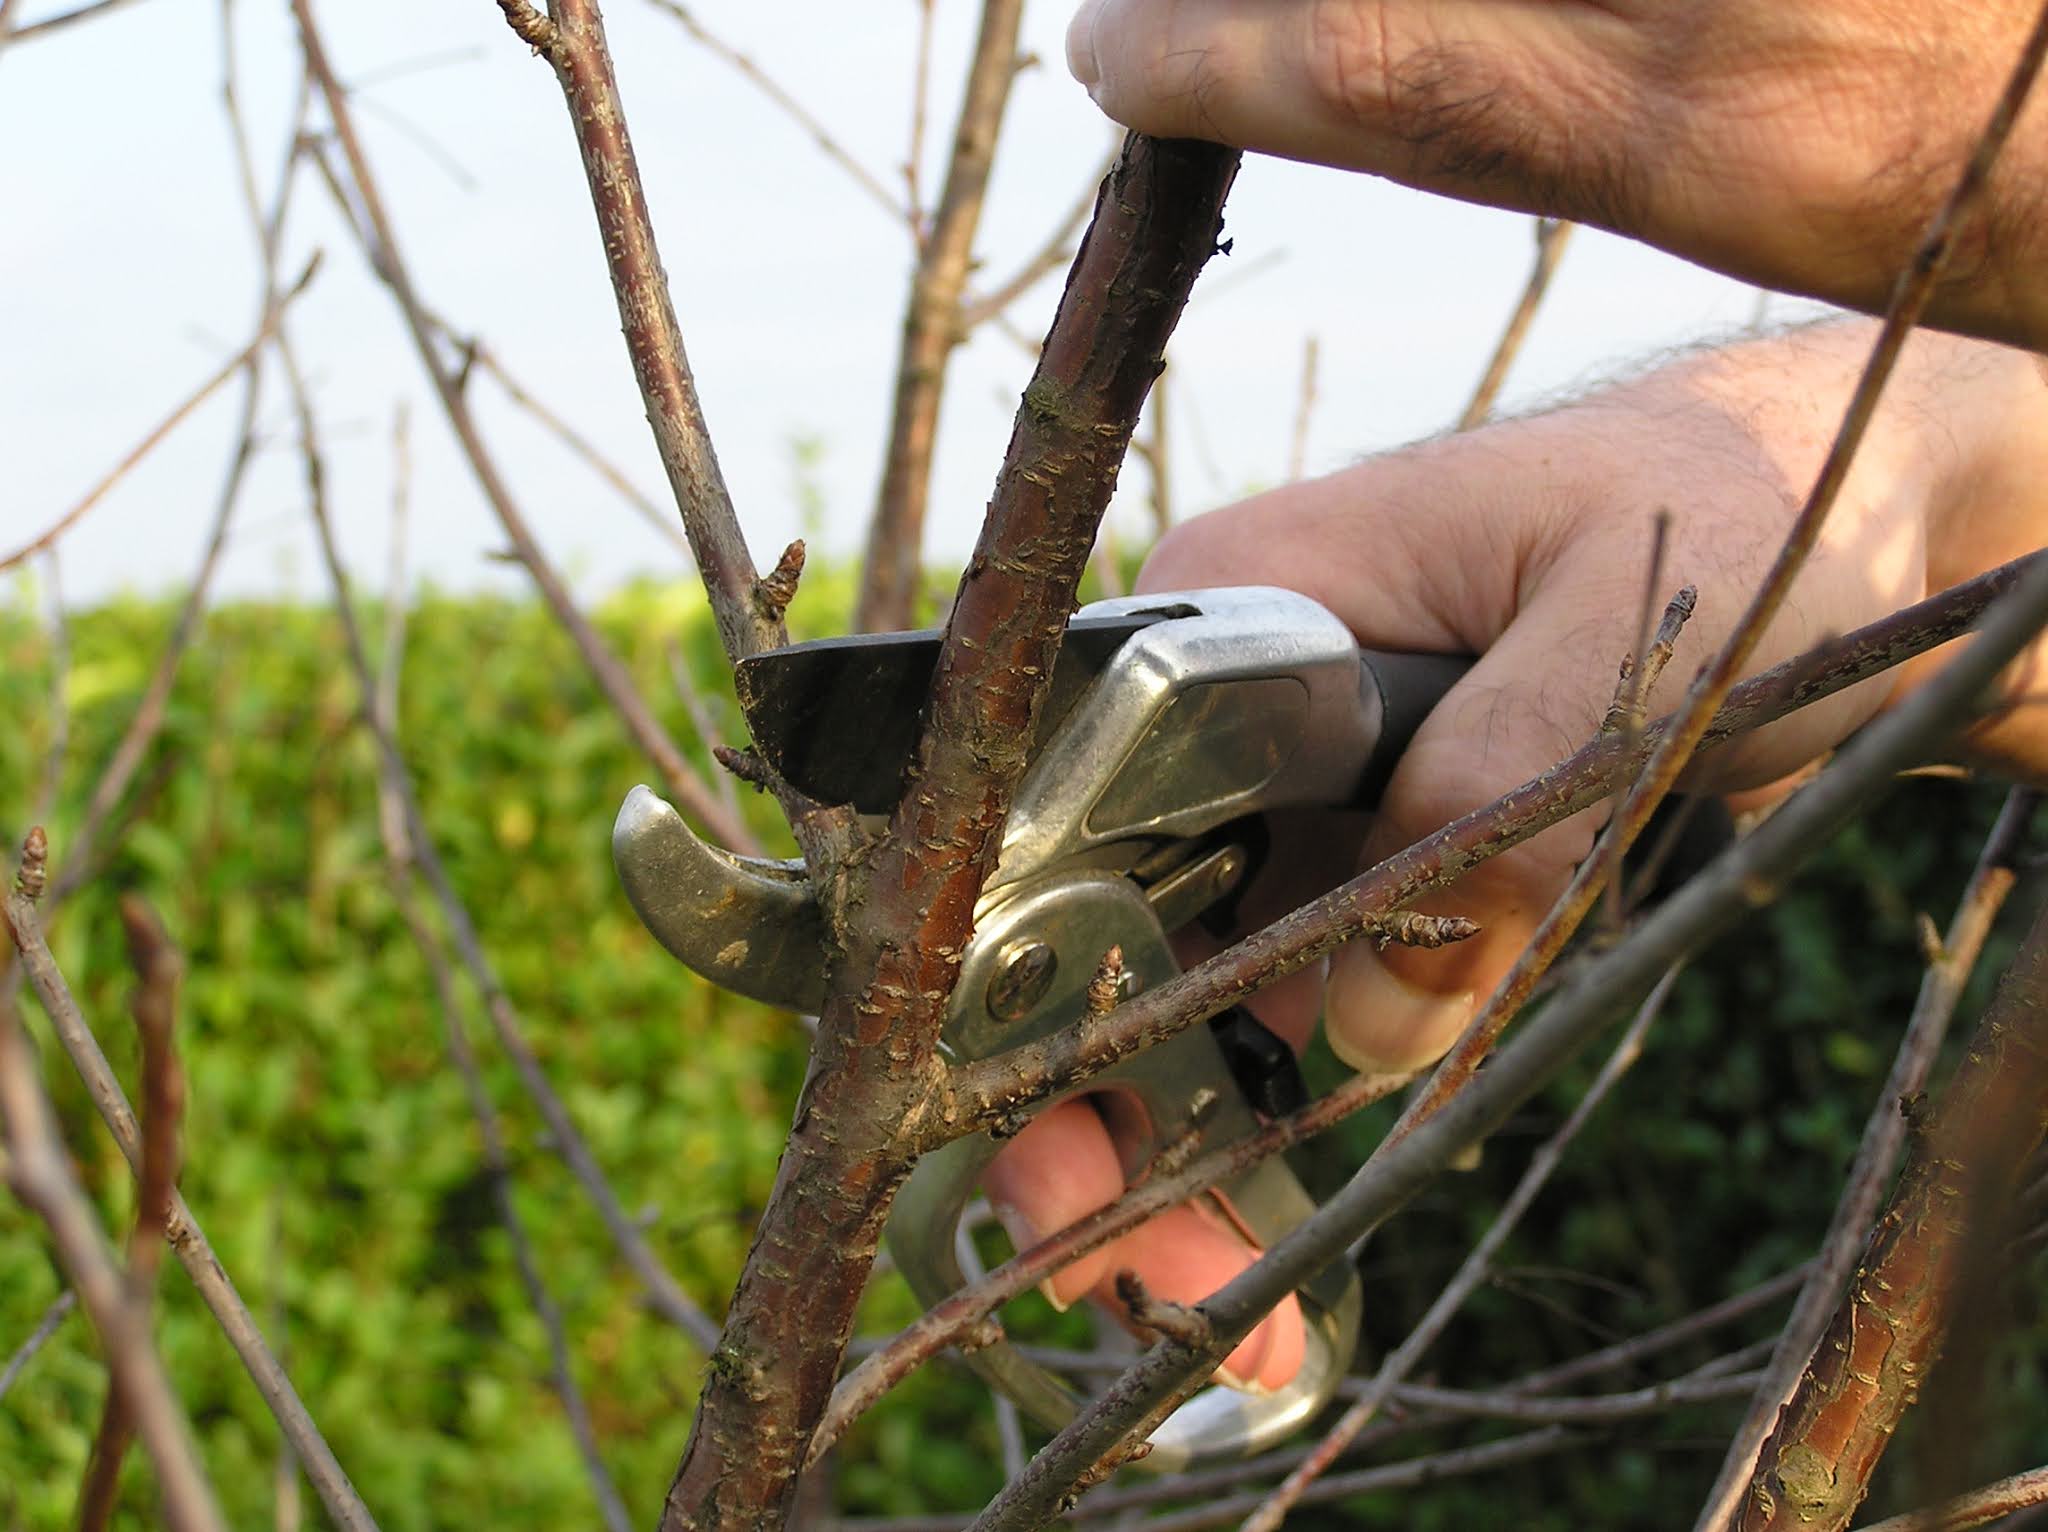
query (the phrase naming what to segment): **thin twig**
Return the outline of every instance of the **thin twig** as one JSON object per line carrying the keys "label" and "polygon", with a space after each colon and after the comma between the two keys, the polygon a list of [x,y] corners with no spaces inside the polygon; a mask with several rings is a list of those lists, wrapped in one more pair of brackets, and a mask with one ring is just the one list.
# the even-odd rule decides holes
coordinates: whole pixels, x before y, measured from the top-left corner
{"label": "thin twig", "polygon": [[1443,1107],[1396,1144],[1384,1146],[1318,1211],[1202,1305],[1216,1333],[1213,1341],[1197,1348],[1169,1340],[1154,1348],[1043,1450],[1023,1476],[994,1499],[976,1524],[978,1532],[996,1532],[1043,1523],[1075,1480],[1132,1433],[1146,1430],[1192,1391],[1272,1307],[1331,1258],[1406,1203],[1468,1144],[1490,1133],[1672,964],[1718,934],[1751,908],[1757,893],[1789,875],[1936,739],[1945,739],[1971,715],[1984,688],[2048,624],[2048,568],[2035,567],[1986,620],[1977,638],[1942,671],[1867,729],[1800,793],[1644,919],[1633,936],[1594,959]]}
{"label": "thin twig", "polygon": [[8,1360],[4,1368],[0,1368],[0,1400],[4,1398],[32,1360],[54,1335],[77,1305],[76,1293],[67,1286],[52,1302],[35,1328]]}
{"label": "thin twig", "polygon": [[317,266],[317,256],[293,286],[264,315],[251,341],[187,395],[78,500],[46,529],[25,544],[0,557],[0,573],[49,548],[100,502],[129,472],[223,384],[240,371],[267,342],[283,309],[305,290]]}
{"label": "thin twig", "polygon": [[[176,998],[184,967],[155,914],[139,895],[125,894],[118,903],[130,960],[139,981],[131,1006],[140,1040],[143,1144],[134,1220],[128,1244],[127,1277],[132,1305],[147,1324],[163,1247],[162,1241],[179,1166],[186,1089],[173,1038]],[[80,1495],[77,1522],[80,1532],[98,1532],[110,1523],[118,1492],[118,1474],[135,1426],[120,1390],[109,1389]]]}
{"label": "thin twig", "polygon": [[907,211],[915,248],[921,256],[926,238],[925,214],[921,197],[922,166],[929,110],[931,67],[935,12],[934,0],[915,0],[919,8],[917,39],[914,58],[909,136],[903,171],[906,187]]}
{"label": "thin twig", "polygon": [[90,2],[32,23],[28,23],[9,31],[0,21],[0,45],[23,41],[39,36],[48,36],[76,24],[131,4],[133,0],[90,0]]}
{"label": "thin twig", "polygon": [[1680,972],[1674,967],[1659,981],[1578,1103],[1552,1136],[1533,1154],[1524,1174],[1484,1234],[1406,1338],[1384,1358],[1365,1392],[1349,1407],[1314,1450],[1243,1525],[1243,1532],[1274,1532],[1311,1483],[1324,1473],[1387,1401],[1491,1271],[1498,1252],[1542,1190],[1581,1128],[1640,1054],[1643,1042]]}
{"label": "thin twig", "polygon": [[1812,1271],[1778,1340],[1777,1348],[1750,1408],[1729,1447],[1697,1525],[1702,1529],[1721,1526],[1734,1512],[1752,1476],[1764,1437],[1793,1393],[1835,1309],[1843,1284],[1855,1268],[1909,1129],[1899,1103],[1923,1091],[1932,1065],[1997,915],[2011,889],[2038,795],[2016,788],[2008,796],[1980,853],[1937,954],[1929,964],[1891,1068],[1872,1109]]}
{"label": "thin twig", "polygon": [[654,8],[670,16],[703,48],[722,59],[806,133],[819,148],[889,215],[894,222],[907,225],[914,237],[919,227],[913,182],[912,205],[907,209],[872,171],[868,170],[796,96],[778,83],[756,61],[703,26],[693,13],[675,0],[647,0]]}
{"label": "thin twig", "polygon": [[[92,788],[50,896],[50,906],[59,906],[90,880],[104,853],[102,834],[162,728],[181,659],[198,633],[213,579],[225,550],[233,516],[257,448],[257,419],[263,375],[263,350],[259,347],[246,354],[241,411],[205,548],[139,703]],[[222,14],[223,73],[222,98],[229,119],[243,201],[255,236],[263,279],[258,308],[274,324],[280,307],[277,255],[294,185],[295,150],[286,151],[267,207],[257,191],[252,155],[239,104],[231,0],[224,0]],[[301,79],[287,140],[294,143],[309,103],[309,84]]]}
{"label": "thin twig", "polygon": [[314,419],[297,366],[281,336],[280,357],[298,412],[311,512],[323,556],[336,592],[336,609],[359,690],[361,715],[378,749],[381,765],[402,808],[412,858],[437,900],[455,946],[483,998],[487,1015],[527,1092],[548,1125],[553,1146],[584,1189],[626,1263],[641,1282],[654,1309],[708,1351],[716,1343],[717,1329],[662,1265],[624,1207],[526,1039],[523,1025],[481,944],[472,921],[439,856],[398,743],[375,710],[376,682],[325,504],[324,475]]}
{"label": "thin twig", "polygon": [[[507,396],[566,446],[621,497],[661,539],[687,559],[691,556],[689,545],[671,510],[662,508],[591,441],[511,375],[494,348],[474,339],[461,343],[464,357],[493,379]],[[437,326],[452,339],[452,333],[442,321]]]}
{"label": "thin twig", "polygon": [[1413,1408],[1429,1408],[1446,1414],[1532,1423],[1581,1424],[1611,1423],[1704,1403],[1717,1403],[1742,1397],[1754,1388],[1761,1372],[1753,1371],[1699,1378],[1682,1378],[1624,1393],[1572,1398],[1539,1398],[1506,1391],[1480,1392],[1409,1383],[1396,1384],[1388,1393],[1391,1400]]}
{"label": "thin twig", "polygon": [[190,1428],[157,1355],[146,1314],[123,1275],[75,1179],[37,1075],[36,1059],[11,1000],[0,996],[0,1128],[4,1128],[4,1176],[17,1198],[48,1225],[60,1264],[101,1339],[112,1383],[153,1464],[167,1524],[177,1532],[222,1532],[226,1525],[198,1458]]}
{"label": "thin twig", "polygon": [[1960,1532],[2048,1501],[2048,1466],[2017,1474],[1931,1507],[1868,1524],[1861,1532]]}
{"label": "thin twig", "polygon": [[[332,1520],[345,1532],[376,1532],[376,1524],[313,1421],[181,1195],[174,1193],[164,1234],[302,1461]],[[30,983],[97,1110],[133,1171],[141,1173],[142,1135],[129,1101],[51,955],[31,899],[16,891],[0,905]]]}
{"label": "thin twig", "polygon": [[1312,333],[1304,342],[1301,374],[1298,388],[1296,409],[1287,462],[1286,479],[1291,482],[1300,479],[1305,471],[1308,444],[1317,395],[1319,352],[1319,339]]}
{"label": "thin twig", "polygon": [[1015,73],[1023,0],[983,0],[977,37],[940,196],[912,278],[903,327],[883,469],[871,515],[854,626],[864,631],[906,628],[912,623],[939,416],[950,358],[964,336],[962,305],[997,141]]}
{"label": "thin twig", "polygon": [[1180,1170],[1148,1177],[1106,1206],[1041,1239],[980,1280],[962,1287],[872,1352],[838,1384],[812,1442],[810,1461],[816,1462],[866,1410],[925,1361],[965,1337],[1005,1303],[1026,1292],[1076,1260],[1170,1208],[1191,1199],[1257,1163],[1300,1144],[1399,1089],[1411,1076],[1354,1075],[1322,1098],[1270,1124],[1251,1137],[1216,1150]]}
{"label": "thin twig", "polygon": [[46,598],[49,610],[48,645],[50,712],[49,743],[45,751],[42,777],[30,816],[30,823],[44,823],[51,819],[61,788],[68,751],[70,711],[67,700],[67,689],[70,678],[70,633],[63,592],[59,551],[53,544],[44,554],[47,587]]}
{"label": "thin twig", "polygon": [[983,293],[962,298],[957,327],[964,336],[1005,311],[1036,284],[1068,264],[1073,257],[1075,237],[1094,206],[1101,182],[1114,164],[1117,151],[1114,145],[1085,181],[1083,190],[1043,244],[1008,278],[997,283]]}
{"label": "thin twig", "polygon": [[[412,839],[407,833],[402,794],[388,759],[380,762],[378,795],[380,830],[396,906],[429,968],[449,1054],[462,1080],[483,1153],[485,1174],[500,1223],[505,1230],[522,1286],[548,1340],[551,1384],[561,1402],[604,1523],[611,1532],[624,1532],[632,1524],[599,1450],[589,1411],[575,1376],[561,1311],[546,1282],[512,1192],[512,1174],[501,1125],[465,1027],[458,992],[445,950],[420,909],[415,894]],[[401,407],[394,435],[398,469],[394,499],[394,548],[388,582],[383,654],[373,693],[374,715],[395,740],[398,732],[398,678],[403,666],[405,621],[404,515],[408,465]]]}
{"label": "thin twig", "polygon": [[[482,492],[549,607],[568,634],[637,746],[654,762],[676,804],[701,822],[713,836],[735,849],[754,850],[753,838],[743,823],[728,822],[715,795],[645,705],[626,670],[575,603],[573,596],[538,544],[487,449],[466,400],[436,346],[434,325],[410,279],[380,194],[354,128],[347,94],[330,68],[311,14],[310,0],[292,0],[308,71],[322,93],[373,243],[367,246],[373,265],[401,308],[421,359]],[[699,546],[700,564],[711,577]]]}
{"label": "thin twig", "polygon": [[1458,430],[1470,430],[1484,421],[1491,412],[1507,374],[1524,343],[1575,225],[1567,221],[1538,217],[1534,222],[1536,249],[1533,266],[1523,292],[1505,326],[1485,370],[1458,422]]}

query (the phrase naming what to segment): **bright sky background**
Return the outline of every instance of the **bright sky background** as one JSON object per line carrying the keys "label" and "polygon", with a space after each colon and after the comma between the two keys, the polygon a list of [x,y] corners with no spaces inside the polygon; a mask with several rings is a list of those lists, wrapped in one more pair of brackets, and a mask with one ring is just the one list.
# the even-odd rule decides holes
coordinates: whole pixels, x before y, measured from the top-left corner
{"label": "bright sky background", "polygon": [[[0,58],[0,551],[37,533],[248,335],[255,312],[255,268],[222,114],[218,0],[139,0],[138,4]],[[626,101],[687,343],[726,474],[761,564],[801,530],[840,552],[860,547],[883,443],[910,252],[905,232],[749,83],[643,0],[607,6]],[[1319,395],[1306,457],[1312,472],[1442,428],[1460,409],[1524,280],[1532,247],[1528,220],[1426,197],[1362,177],[1257,159],[1246,164],[1227,211],[1236,253],[1211,265],[1173,347],[1172,462],[1182,514],[1213,506],[1285,474],[1305,340],[1320,341]],[[485,337],[510,368],[654,492],[662,483],[626,362],[563,107],[550,71],[510,37],[492,0],[324,0],[317,8],[423,296],[462,329]],[[504,542],[455,449],[397,315],[311,178],[290,221],[288,270],[324,247],[325,269],[290,321],[319,396],[346,554],[370,585],[384,570],[395,407],[410,402],[414,436],[414,568],[443,587],[516,586],[524,577],[488,556]],[[913,0],[700,0],[699,18],[757,59],[891,185],[907,151],[916,10]],[[1617,239],[1579,234],[1510,385],[1509,405],[1593,379],[1652,350],[1740,329],[1757,311],[1754,291]],[[63,582],[72,601],[182,584],[195,563],[231,442],[238,390],[227,387],[65,540]],[[1026,44],[1042,61],[1018,79],[979,248],[994,279],[1040,245],[1088,181],[1113,134],[1065,71],[1061,41],[1069,0],[1041,0],[1027,11]],[[615,496],[480,380],[473,385],[489,437],[543,543],[586,595],[678,561]],[[942,426],[929,554],[956,560],[971,542],[1029,365],[1024,349],[991,325],[959,354]],[[322,594],[286,412],[280,395],[265,402],[268,445],[244,499],[222,583],[227,590]],[[268,177],[281,152],[297,60],[284,0],[240,0],[241,76]],[[977,8],[966,0],[940,0],[925,195],[934,199]],[[805,526],[794,442],[812,440],[823,523]],[[1011,311],[1017,329],[1041,336],[1059,288],[1055,277]],[[1145,474],[1133,466],[1112,520],[1134,535],[1145,525]],[[32,22],[77,0],[21,0],[17,19]]]}

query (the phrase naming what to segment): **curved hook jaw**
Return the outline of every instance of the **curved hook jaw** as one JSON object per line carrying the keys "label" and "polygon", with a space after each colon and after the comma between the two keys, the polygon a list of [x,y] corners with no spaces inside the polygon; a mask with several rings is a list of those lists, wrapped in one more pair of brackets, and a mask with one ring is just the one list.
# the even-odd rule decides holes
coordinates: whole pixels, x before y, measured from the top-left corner
{"label": "curved hook jaw", "polygon": [[643,784],[629,793],[615,821],[612,840],[615,865],[628,898],[652,935],[687,967],[722,987],[767,1004],[813,1013],[822,1005],[825,989],[822,922],[801,863],[746,859],[701,841],[671,805]]}

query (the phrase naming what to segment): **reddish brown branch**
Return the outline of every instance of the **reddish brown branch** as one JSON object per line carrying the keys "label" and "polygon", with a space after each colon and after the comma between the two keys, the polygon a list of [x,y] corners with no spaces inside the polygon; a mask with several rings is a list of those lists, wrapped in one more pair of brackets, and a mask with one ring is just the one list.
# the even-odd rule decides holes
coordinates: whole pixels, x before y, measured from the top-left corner
{"label": "reddish brown branch", "polygon": [[[543,54],[556,72],[571,117],[629,354],[654,436],[728,654],[735,659],[784,642],[780,625],[762,619],[751,601],[756,575],[711,443],[662,267],[596,0],[554,0],[549,9],[555,30]],[[396,264],[382,212],[364,178],[359,152],[343,143],[381,244]],[[302,17],[307,0],[293,0]]]}
{"label": "reddish brown branch", "polygon": [[869,535],[855,624],[863,632],[910,627],[914,614],[932,462],[949,358],[963,336],[962,302],[1003,113],[1013,81],[1023,0],[984,0],[978,36],[940,199],[914,273],[904,318],[890,430]]}
{"label": "reddish brown branch", "polygon": [[[135,1217],[128,1245],[127,1279],[133,1305],[147,1323],[178,1169],[186,1087],[172,1035],[182,962],[147,902],[132,893],[121,898],[119,910],[138,987],[130,1004],[141,1043],[142,1160],[137,1189]],[[133,1422],[120,1391],[108,1391],[79,1503],[79,1532],[96,1532],[110,1523],[117,1496],[120,1467],[133,1433]]]}
{"label": "reddish brown branch", "polygon": [[[174,1192],[164,1235],[299,1456],[333,1522],[345,1532],[376,1532],[376,1525],[305,1406],[183,1198]],[[143,1134],[122,1088],[51,955],[31,896],[17,891],[0,905],[27,978],[101,1117],[134,1172],[141,1174]]]}
{"label": "reddish brown branch", "polygon": [[1236,155],[1212,146],[1133,137],[1105,188],[1021,410],[979,543],[960,584],[905,795],[849,902],[858,912],[831,980],[812,1065],[772,1199],[756,1237],[662,1522],[666,1529],[777,1524],[828,1397],[891,1196],[929,1133],[924,1121],[944,1075],[935,1049],[980,887],[993,864],[1008,803],[1027,763],[1031,731],[1122,454],[1194,277],[1212,252]]}
{"label": "reddish brown branch", "polygon": [[1765,1447],[1735,1524],[1745,1532],[1796,1528],[1810,1532],[1846,1527],[1904,1410],[1923,1388],[1955,1314],[1951,1305],[1971,1259],[1984,1253],[1974,1233],[1999,1222],[2048,1123],[2048,911],[2035,920],[1915,1149],[1848,1292]]}
{"label": "reddish brown branch", "polygon": [[1765,1436],[1794,1393],[1864,1247],[1906,1137],[1907,1123],[1898,1105],[1921,1092],[1996,917],[2011,890],[2038,796],[2017,788],[2010,793],[1981,852],[1946,933],[1938,940],[1893,1064],[1872,1109],[1810,1277],[1780,1335],[1766,1377],[1731,1444],[1699,1522],[1706,1527],[1720,1527],[1734,1511],[1752,1477]]}
{"label": "reddish brown branch", "polygon": [[225,1525],[199,1461],[190,1430],[156,1353],[146,1313],[117,1265],[73,1175],[36,1073],[36,1062],[11,1000],[0,996],[0,1130],[4,1130],[4,1174],[16,1197],[48,1225],[60,1265],[100,1336],[119,1409],[131,1420],[154,1466],[166,1522],[176,1532],[221,1532]]}

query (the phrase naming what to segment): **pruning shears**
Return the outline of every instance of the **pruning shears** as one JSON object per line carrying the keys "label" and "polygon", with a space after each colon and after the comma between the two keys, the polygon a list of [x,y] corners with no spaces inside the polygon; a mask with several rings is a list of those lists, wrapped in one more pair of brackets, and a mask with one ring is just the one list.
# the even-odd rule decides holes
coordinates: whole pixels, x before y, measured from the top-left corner
{"label": "pruning shears", "polygon": [[[1416,727],[1469,663],[1467,658],[1364,652],[1341,621],[1313,599],[1283,589],[1248,587],[1122,598],[1085,607],[1071,624],[963,962],[941,1041],[955,1059],[983,1059],[1074,1023],[1106,949],[1122,947],[1121,993],[1157,986],[1179,971],[1168,937],[1189,922],[1227,912],[1266,847],[1260,816],[1296,807],[1372,808]],[[668,804],[642,786],[630,793],[613,828],[614,859],[629,899],[660,943],[699,974],[741,994],[794,1010],[816,1010],[825,995],[823,932],[799,865],[742,858],[702,843]],[[880,815],[895,807],[941,641],[937,630],[793,644],[743,661],[737,683],[761,754],[795,786],[819,801]],[[1081,1089],[1120,1092],[1142,1109],[1141,1164],[1198,1125],[1208,1145],[1228,1144],[1305,1098],[1291,1051],[1245,1011],[1235,1010],[1131,1057]],[[1156,1430],[1147,1466],[1164,1470],[1261,1451],[1302,1427],[1327,1404],[1354,1356],[1362,1302],[1356,1272],[1338,1261],[1300,1289],[1309,1353],[1294,1383],[1269,1396],[1208,1387]],[[923,1158],[899,1194],[887,1235],[901,1272],[923,1303],[935,1303],[963,1284],[955,1239],[962,1214],[1000,1142],[978,1133]],[[1314,1203],[1282,1160],[1269,1158],[1219,1186],[1214,1205],[1261,1249],[1277,1242],[1313,1212]],[[965,1359],[1041,1424],[1058,1430],[1083,1402],[1063,1381],[1000,1340]]]}

